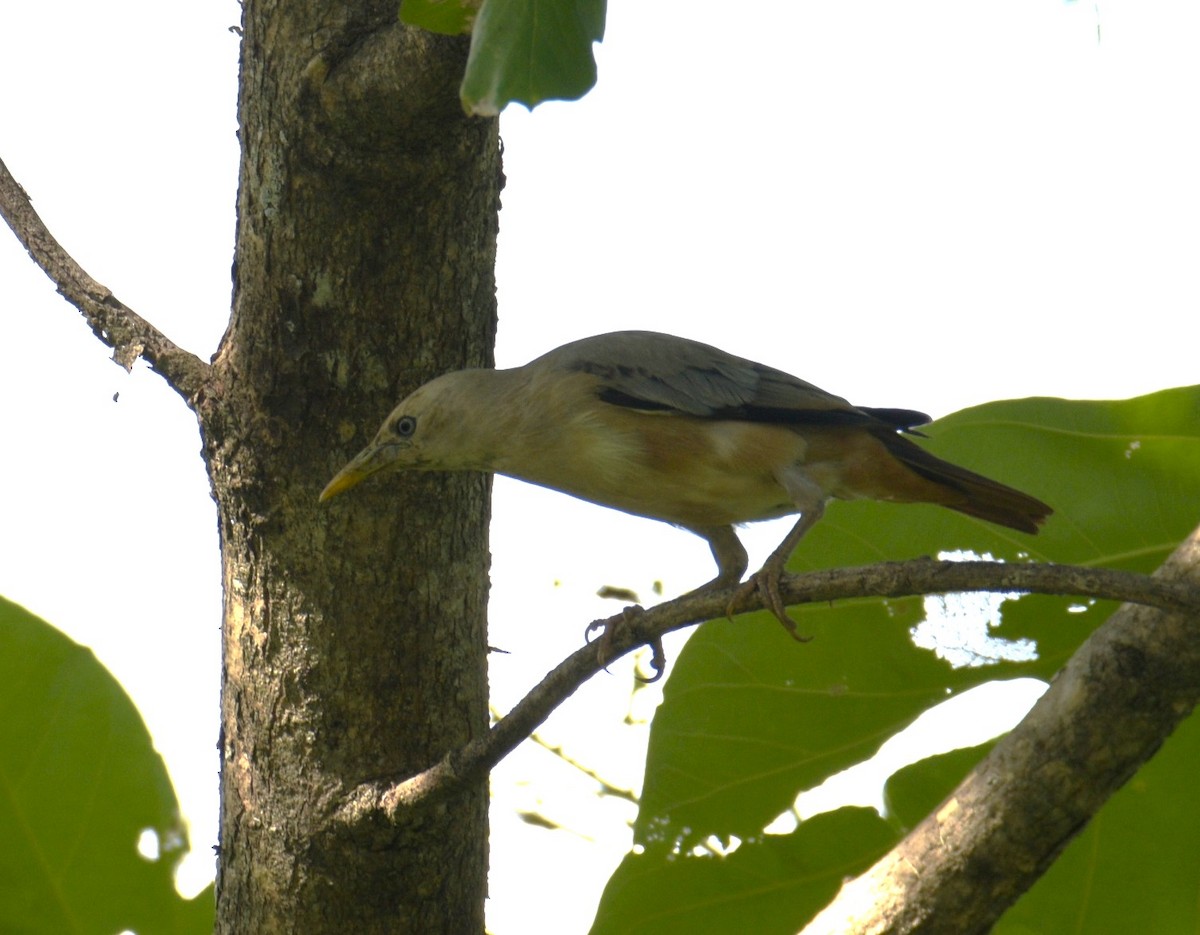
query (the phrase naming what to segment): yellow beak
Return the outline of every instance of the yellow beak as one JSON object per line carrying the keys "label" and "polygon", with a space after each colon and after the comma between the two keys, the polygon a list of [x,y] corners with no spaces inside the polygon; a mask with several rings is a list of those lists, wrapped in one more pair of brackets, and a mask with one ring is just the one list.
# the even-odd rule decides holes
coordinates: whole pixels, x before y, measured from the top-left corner
{"label": "yellow beak", "polygon": [[347,464],[332,478],[319,495],[320,503],[356,485],[366,478],[387,466],[394,459],[394,446],[385,445],[377,447],[373,444],[366,447]]}

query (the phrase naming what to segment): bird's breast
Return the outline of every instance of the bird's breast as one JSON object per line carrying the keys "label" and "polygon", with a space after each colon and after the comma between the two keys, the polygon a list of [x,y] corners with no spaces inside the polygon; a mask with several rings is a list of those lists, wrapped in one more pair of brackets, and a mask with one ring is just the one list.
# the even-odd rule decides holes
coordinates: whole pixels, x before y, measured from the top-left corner
{"label": "bird's breast", "polygon": [[798,510],[776,478],[784,468],[804,461],[805,440],[796,432],[785,427],[650,413],[603,405],[586,410],[531,436],[520,455],[496,467],[503,473],[607,506],[685,526],[727,525],[785,515]]}

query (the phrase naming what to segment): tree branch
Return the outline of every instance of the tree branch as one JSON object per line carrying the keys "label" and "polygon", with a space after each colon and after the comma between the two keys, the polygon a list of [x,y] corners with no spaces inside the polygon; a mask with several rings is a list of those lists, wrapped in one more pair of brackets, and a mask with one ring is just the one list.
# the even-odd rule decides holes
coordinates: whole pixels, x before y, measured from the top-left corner
{"label": "tree branch", "polygon": [[56,285],[58,293],[82,313],[96,336],[113,349],[113,359],[128,371],[139,355],[190,403],[207,379],[209,365],[173,343],[153,326],[122,303],[104,286],[91,278],[54,238],[32,206],[29,197],[0,159],[0,212],[34,261]]}
{"label": "tree branch", "polygon": [[[1032,885],[1108,798],[1147,760],[1200,700],[1200,614],[1193,604],[1173,612],[1148,606],[1122,606],[1082,644],[1021,724],[1001,740],[940,806],[865,874],[845,884],[834,901],[805,928],[805,935],[844,933],[983,933]],[[1158,569],[1154,582],[1200,590],[1200,529]]]}
{"label": "tree branch", "polygon": [[[398,783],[383,781],[359,785],[337,808],[339,818],[349,824],[375,817],[398,821],[402,809],[441,799],[476,781],[508,754],[589,678],[617,658],[672,631],[723,615],[737,588],[687,595],[649,610],[629,609],[604,621],[603,661],[595,644],[582,647],[557,666],[482,737],[453,752],[430,769]],[[1146,576],[1128,572],[1050,564],[1018,565],[986,561],[953,562],[919,559],[785,576],[780,585],[786,604],[796,604],[862,597],[899,597],[957,591],[1007,591],[1074,595],[1127,602],[1152,607],[1157,617],[1179,619],[1200,617],[1200,581]],[[762,599],[756,592],[740,609],[761,609]]]}

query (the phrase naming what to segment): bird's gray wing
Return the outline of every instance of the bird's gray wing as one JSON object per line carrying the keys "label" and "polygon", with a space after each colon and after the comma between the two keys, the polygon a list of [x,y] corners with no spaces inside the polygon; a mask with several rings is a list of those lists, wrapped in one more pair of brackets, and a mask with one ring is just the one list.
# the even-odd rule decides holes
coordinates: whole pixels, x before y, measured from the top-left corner
{"label": "bird's gray wing", "polygon": [[881,425],[904,428],[929,421],[924,414],[906,410],[872,410],[853,407],[849,402],[789,374],[688,339],[652,332],[631,331],[599,335],[564,345],[528,365],[588,373],[597,378],[600,398],[610,404],[648,411],[673,412],[705,418],[763,422]]}

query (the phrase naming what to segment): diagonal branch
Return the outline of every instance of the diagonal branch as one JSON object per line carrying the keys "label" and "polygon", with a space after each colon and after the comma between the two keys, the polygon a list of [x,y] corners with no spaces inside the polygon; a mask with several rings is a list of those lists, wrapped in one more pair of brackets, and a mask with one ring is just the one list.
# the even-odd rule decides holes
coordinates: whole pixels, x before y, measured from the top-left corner
{"label": "diagonal branch", "polygon": [[82,313],[96,336],[113,349],[113,359],[129,371],[139,355],[190,403],[202,387],[209,372],[209,365],[196,356],[174,344],[152,325],[118,300],[107,288],[90,277],[54,238],[32,206],[29,197],[0,159],[0,212],[34,261],[56,285],[58,293]]}
{"label": "diagonal branch", "polygon": [[[403,810],[444,798],[483,777],[586,681],[615,659],[674,630],[723,615],[737,588],[687,595],[646,611],[628,610],[605,621],[605,658],[601,660],[595,645],[584,646],[557,666],[484,736],[452,752],[426,771],[400,782],[383,781],[359,785],[337,806],[340,819],[349,824],[380,816],[388,820],[401,820]],[[1132,603],[1154,608],[1156,613],[1200,617],[1200,589],[1195,582],[1170,580],[1127,572],[1051,564],[1016,565],[985,561],[953,562],[919,559],[785,576],[780,585],[786,603],[793,604],[866,597],[898,597],[956,591],[1010,591],[1084,596]],[[762,608],[761,598],[755,591],[742,610]]]}

